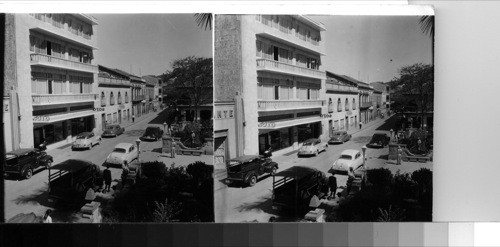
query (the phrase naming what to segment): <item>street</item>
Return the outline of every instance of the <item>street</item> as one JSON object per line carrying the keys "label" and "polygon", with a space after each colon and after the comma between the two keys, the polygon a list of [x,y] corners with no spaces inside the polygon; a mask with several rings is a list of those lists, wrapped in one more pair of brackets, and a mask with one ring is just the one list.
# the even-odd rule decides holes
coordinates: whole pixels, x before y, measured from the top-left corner
{"label": "street", "polygon": [[[48,197],[48,170],[44,169],[40,171],[35,171],[34,176],[27,180],[17,177],[9,177],[5,179],[5,221],[20,213],[34,213],[42,216],[48,208],[52,208],[54,206],[47,201]],[[106,168],[102,165],[108,155],[118,143],[134,143],[143,133],[147,126],[160,126],[163,130],[163,127],[158,120],[161,113],[151,112],[151,113],[135,121],[135,123],[125,128],[125,132],[119,136],[111,138],[102,138],[101,144],[95,146],[90,150],[71,150],[71,145],[64,146],[58,149],[50,150],[46,153],[54,157],[54,165],[68,159],[83,159],[94,163],[100,166],[102,171]],[[177,166],[185,166],[196,161],[202,161],[208,164],[212,164],[212,155],[192,156],[178,155],[174,158],[160,156],[162,141],[160,140],[155,142],[148,142],[142,141],[140,145],[140,157],[141,161],[162,161],[169,167],[173,162]],[[70,222],[74,220],[71,212],[55,210],[52,215],[54,222]],[[116,184],[120,178],[122,172],[121,168],[115,167],[110,167],[113,181],[112,186]]]}
{"label": "street", "polygon": [[[256,185],[252,187],[244,187],[231,185],[229,186],[223,183],[226,176],[225,170],[216,170],[215,177],[215,222],[237,222],[250,221],[267,222],[271,216],[280,217],[279,212],[275,212],[272,208],[272,177],[267,175],[260,179]],[[329,145],[326,152],[322,152],[316,157],[298,157],[296,152],[282,156],[276,157],[271,157],[279,166],[278,172],[289,168],[293,166],[310,166],[324,172],[329,176],[328,172],[335,160],[339,157],[341,152],[346,149],[355,149],[359,150],[370,141],[372,135],[376,132],[385,132],[390,135],[389,131],[391,123],[391,118],[386,119],[377,119],[363,126],[363,130],[356,129],[352,135],[352,139],[344,144],[334,145]],[[386,147],[381,149],[376,149],[368,148],[366,151],[366,169],[386,168],[389,169],[394,173],[398,170],[402,173],[417,170],[423,167],[428,168],[432,170],[432,163],[419,163],[409,162],[400,166],[396,166],[392,161],[386,160],[390,148]],[[338,191],[340,192],[345,188],[347,180],[347,175],[337,175]],[[288,221],[286,218],[281,221]]]}

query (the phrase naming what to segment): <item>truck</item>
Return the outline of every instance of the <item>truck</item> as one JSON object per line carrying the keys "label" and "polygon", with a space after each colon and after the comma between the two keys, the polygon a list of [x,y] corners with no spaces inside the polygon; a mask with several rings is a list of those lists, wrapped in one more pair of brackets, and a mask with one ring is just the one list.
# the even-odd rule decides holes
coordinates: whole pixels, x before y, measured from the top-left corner
{"label": "truck", "polygon": [[273,177],[272,200],[272,210],[293,212],[296,215],[309,211],[309,205],[311,200],[315,195],[319,198],[323,198],[322,190],[323,186],[327,186],[326,181],[326,175],[322,172],[314,168],[301,166],[294,166],[292,167],[277,173]]}
{"label": "truck", "polygon": [[78,204],[84,202],[86,199],[87,194],[91,189],[95,191],[102,187],[103,181],[102,172],[98,166],[90,162],[83,160],[71,159],[62,162],[49,168],[49,202],[59,203],[60,202],[65,202],[71,204]]}

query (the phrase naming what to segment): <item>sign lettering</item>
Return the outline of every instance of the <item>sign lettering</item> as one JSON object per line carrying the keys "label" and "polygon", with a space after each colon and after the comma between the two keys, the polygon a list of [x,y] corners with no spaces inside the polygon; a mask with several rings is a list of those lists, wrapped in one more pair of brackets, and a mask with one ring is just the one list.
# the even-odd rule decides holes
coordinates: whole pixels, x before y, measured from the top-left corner
{"label": "sign lettering", "polygon": [[323,118],[331,118],[332,116],[332,114],[321,114],[320,116]]}
{"label": "sign lettering", "polygon": [[276,125],[276,123],[270,122],[259,122],[258,127],[275,127]]}
{"label": "sign lettering", "polygon": [[46,116],[33,116],[33,121],[41,122],[45,122],[50,121],[50,117]]}
{"label": "sign lettering", "polygon": [[102,108],[93,108],[94,111],[103,111],[106,109]]}

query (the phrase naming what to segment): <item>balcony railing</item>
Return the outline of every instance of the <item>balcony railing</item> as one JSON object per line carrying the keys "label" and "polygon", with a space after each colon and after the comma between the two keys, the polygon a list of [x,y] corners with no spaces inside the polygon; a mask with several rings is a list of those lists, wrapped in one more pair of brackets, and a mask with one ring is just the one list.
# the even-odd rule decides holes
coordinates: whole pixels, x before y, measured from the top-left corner
{"label": "balcony railing", "polygon": [[281,110],[300,109],[319,108],[323,106],[324,106],[325,102],[324,100],[259,100],[258,103],[258,110],[261,111],[270,111]]}
{"label": "balcony railing", "polygon": [[39,105],[58,104],[62,104],[80,102],[84,102],[93,101],[97,100],[97,94],[89,93],[85,94],[40,94],[32,95],[32,105]]}
{"label": "balcony railing", "polygon": [[290,74],[318,79],[325,79],[326,76],[324,72],[318,70],[310,69],[289,64],[284,63],[277,61],[265,59],[257,59],[257,69],[264,70],[268,70]]}
{"label": "balcony railing", "polygon": [[145,100],[145,95],[137,95],[132,97],[132,101],[140,101]]}
{"label": "balcony railing", "polygon": [[360,104],[360,108],[368,108],[374,105],[373,104],[370,100],[369,102],[361,102]]}
{"label": "balcony railing", "polygon": [[74,70],[83,71],[87,72],[94,73],[98,72],[98,67],[94,65],[78,62],[43,54],[31,54],[30,56],[32,64],[36,64],[50,66],[59,67],[63,67],[67,69]]}
{"label": "balcony railing", "polygon": [[126,80],[111,78],[102,77],[98,77],[98,80],[99,84],[113,85],[120,86],[125,86],[130,87],[130,81]]}
{"label": "balcony railing", "polygon": [[358,89],[356,87],[341,85],[334,84],[328,83],[326,83],[326,90],[338,91],[347,92],[358,92]]}

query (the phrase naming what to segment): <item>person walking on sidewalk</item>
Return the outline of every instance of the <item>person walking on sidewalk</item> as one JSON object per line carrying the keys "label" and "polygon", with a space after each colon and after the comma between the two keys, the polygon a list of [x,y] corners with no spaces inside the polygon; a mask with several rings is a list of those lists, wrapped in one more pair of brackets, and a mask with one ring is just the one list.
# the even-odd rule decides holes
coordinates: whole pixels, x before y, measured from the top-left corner
{"label": "person walking on sidewalk", "polygon": [[104,193],[108,192],[110,191],[110,187],[112,179],[111,171],[109,169],[109,165],[106,165],[106,169],[103,172],[103,177],[105,184]]}
{"label": "person walking on sidewalk", "polygon": [[359,129],[362,129],[362,126],[363,124],[360,120],[359,125]]}
{"label": "person walking on sidewalk", "polygon": [[337,180],[335,176],[333,175],[331,175],[328,180],[328,184],[330,189],[330,193],[329,197],[333,199],[335,199],[335,197],[337,189]]}
{"label": "person walking on sidewalk", "polygon": [[135,120],[135,115],[133,113],[132,117],[132,121],[134,124]]}

